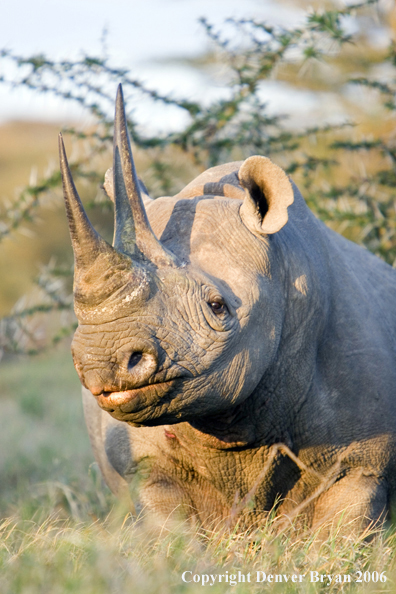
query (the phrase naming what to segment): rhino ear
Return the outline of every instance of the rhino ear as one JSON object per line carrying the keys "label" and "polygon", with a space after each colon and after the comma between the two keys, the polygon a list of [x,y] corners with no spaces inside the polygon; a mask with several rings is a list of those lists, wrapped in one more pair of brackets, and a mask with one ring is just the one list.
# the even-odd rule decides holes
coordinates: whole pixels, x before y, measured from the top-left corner
{"label": "rhino ear", "polygon": [[[109,168],[106,172],[103,187],[107,195],[111,200],[114,204],[114,195],[113,169],[114,168]],[[149,195],[147,189],[141,179],[138,179],[140,189],[143,201],[145,206],[153,201]]]}
{"label": "rhino ear", "polygon": [[292,186],[285,172],[266,157],[258,156],[252,156],[244,161],[239,170],[238,176],[241,185],[245,190],[245,198],[240,211],[241,218],[250,231],[256,235],[273,234],[280,230],[288,220],[287,207],[293,203],[294,197]]}

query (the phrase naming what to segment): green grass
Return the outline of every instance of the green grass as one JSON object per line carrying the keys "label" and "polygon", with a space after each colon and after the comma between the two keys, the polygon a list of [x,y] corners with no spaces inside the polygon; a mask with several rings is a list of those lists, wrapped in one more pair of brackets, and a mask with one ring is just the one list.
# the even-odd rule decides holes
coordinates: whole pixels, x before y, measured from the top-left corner
{"label": "green grass", "polygon": [[[192,594],[209,591],[213,594],[275,592],[280,594],[319,592],[394,592],[396,580],[395,554],[396,537],[393,531],[372,533],[371,538],[355,537],[347,526],[339,525],[326,538],[293,525],[281,528],[276,518],[271,516],[259,530],[237,536],[221,529],[209,534],[184,524],[153,527],[148,517],[133,518],[125,508],[113,498],[103,483],[94,462],[84,424],[79,385],[68,351],[60,349],[48,355],[19,361],[11,360],[0,362],[0,396],[2,407],[0,445],[0,594],[82,593],[87,594]],[[333,582],[310,582],[310,571],[333,575]],[[257,571],[282,577],[282,582],[257,582]],[[375,572],[386,574],[387,582],[364,583],[364,571],[376,578]],[[230,585],[230,577],[239,572],[251,580]],[[336,583],[336,575],[352,577],[350,583]],[[301,582],[292,583],[292,575],[305,575]],[[183,581],[183,571],[187,580],[199,575],[199,583]],[[357,571],[363,571],[363,583],[356,583]],[[285,583],[283,575],[290,576]],[[210,581],[203,586],[202,579]]]}
{"label": "green grass", "polygon": [[76,509],[81,508],[85,500],[87,505],[94,489],[92,484],[99,479],[84,422],[81,399],[81,387],[68,349],[59,349],[48,355],[35,358],[6,361],[0,363],[0,400],[2,408],[2,419],[0,437],[0,513],[3,517],[15,513],[19,513],[26,507],[28,516],[45,501],[56,507],[60,506],[76,514]]}

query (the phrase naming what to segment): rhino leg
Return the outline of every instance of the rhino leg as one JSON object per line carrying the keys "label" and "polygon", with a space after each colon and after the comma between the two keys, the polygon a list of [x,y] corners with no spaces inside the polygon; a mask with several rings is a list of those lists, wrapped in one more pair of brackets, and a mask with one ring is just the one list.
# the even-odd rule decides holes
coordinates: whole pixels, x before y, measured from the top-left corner
{"label": "rhino leg", "polygon": [[86,423],[94,455],[106,483],[110,489],[118,498],[130,501],[128,484],[133,468],[131,445],[128,433],[128,425],[114,419],[101,409],[100,409],[91,393],[86,389],[82,387],[82,393],[84,413]]}
{"label": "rhino leg", "polygon": [[378,524],[385,520],[388,504],[388,486],[386,480],[363,468],[355,468],[320,496],[315,506],[312,525],[314,529],[323,524],[330,523],[338,524],[342,520],[344,524],[346,520],[351,528],[358,531],[368,526]]}

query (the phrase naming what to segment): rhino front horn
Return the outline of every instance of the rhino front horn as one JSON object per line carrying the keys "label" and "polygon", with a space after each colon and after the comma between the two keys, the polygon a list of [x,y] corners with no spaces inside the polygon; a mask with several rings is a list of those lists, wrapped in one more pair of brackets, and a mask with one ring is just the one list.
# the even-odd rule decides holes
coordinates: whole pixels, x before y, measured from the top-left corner
{"label": "rhino front horn", "polygon": [[92,226],[87,216],[75,186],[68,163],[62,136],[63,135],[59,134],[59,144],[60,166],[62,177],[65,203],[71,238],[74,254],[76,271],[80,272],[91,267],[100,254],[112,252],[112,248],[100,236]]}
{"label": "rhino front horn", "polygon": [[117,92],[115,116],[113,158],[113,180],[115,211],[115,225],[113,245],[116,249],[126,253],[134,259],[146,259],[160,266],[176,266],[177,262],[175,256],[165,249],[158,240],[150,226],[144,206],[132,154],[126,118],[122,88],[120,84]]}

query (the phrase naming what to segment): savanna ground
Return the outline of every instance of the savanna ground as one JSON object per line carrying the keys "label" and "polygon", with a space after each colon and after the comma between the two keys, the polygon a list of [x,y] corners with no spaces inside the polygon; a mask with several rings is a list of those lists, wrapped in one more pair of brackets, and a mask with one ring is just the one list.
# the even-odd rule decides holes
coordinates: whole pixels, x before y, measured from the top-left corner
{"label": "savanna ground", "polygon": [[[102,480],[92,454],[83,418],[79,381],[73,367],[68,344],[63,344],[43,354],[32,357],[5,356],[0,365],[0,395],[2,410],[0,447],[0,594],[26,594],[80,592],[85,594],[118,593],[192,593],[201,591],[248,593],[268,591],[280,592],[391,592],[396,590],[396,532],[390,526],[373,533],[370,538],[358,538],[340,521],[326,540],[292,525],[280,529],[277,521],[270,515],[267,525],[239,537],[221,528],[217,533],[204,533],[182,524],[154,530],[142,511],[137,519],[112,496]],[[35,235],[29,234],[5,246],[9,257],[1,263],[10,290],[2,293],[3,308],[14,286],[17,293],[34,275]],[[38,136],[43,143],[42,151],[52,155],[55,127],[13,124],[2,128],[0,135],[0,162],[4,163],[12,154],[7,136],[23,134],[24,147],[38,147],[34,140]],[[18,177],[24,181],[31,161],[45,165],[41,151],[19,161],[15,170],[4,167],[11,176],[9,189]],[[48,236],[61,234],[63,218],[53,211],[44,212],[44,219],[36,233],[53,221]],[[204,584],[181,580],[186,570],[185,579],[190,581],[193,575],[223,576],[221,584],[216,577],[214,585]],[[288,582],[257,582],[257,571],[289,577]],[[24,255],[27,262],[28,276],[12,276],[16,260]],[[332,581],[312,582],[310,571],[332,575]],[[238,575],[239,570],[249,581],[234,584],[229,576]],[[336,582],[336,575],[350,576],[351,582]],[[292,583],[292,575],[306,575],[301,582]]]}

